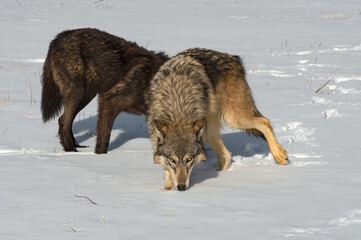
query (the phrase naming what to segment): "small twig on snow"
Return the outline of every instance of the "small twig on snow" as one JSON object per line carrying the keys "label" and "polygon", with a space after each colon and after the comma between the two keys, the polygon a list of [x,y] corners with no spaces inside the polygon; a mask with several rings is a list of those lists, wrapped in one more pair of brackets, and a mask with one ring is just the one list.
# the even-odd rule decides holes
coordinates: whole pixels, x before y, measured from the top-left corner
{"label": "small twig on snow", "polygon": [[29,89],[31,90],[28,90],[29,96],[30,94],[30,99],[31,105],[36,102],[35,101],[33,98],[32,91],[32,87],[30,77],[30,75],[28,79],[29,83]]}
{"label": "small twig on snow", "polygon": [[97,205],[97,203],[93,202],[91,199],[86,196],[82,196],[74,195],[76,197],[81,198],[85,198],[91,202],[92,204]]}
{"label": "small twig on snow", "polygon": [[333,79],[331,77],[325,84],[318,89],[315,93],[317,93],[324,87]]}

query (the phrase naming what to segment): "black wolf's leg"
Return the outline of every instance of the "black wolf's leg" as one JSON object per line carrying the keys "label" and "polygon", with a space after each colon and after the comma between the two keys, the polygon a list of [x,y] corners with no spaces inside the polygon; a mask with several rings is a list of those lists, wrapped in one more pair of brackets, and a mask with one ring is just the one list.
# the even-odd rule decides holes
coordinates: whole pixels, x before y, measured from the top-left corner
{"label": "black wolf's leg", "polygon": [[[64,112],[62,116],[60,117],[58,121],[59,123],[59,127],[60,143],[62,144],[64,151],[72,151],[77,152],[76,146],[75,146],[72,138],[71,129],[71,121],[69,121],[69,117],[67,116],[70,114],[65,112],[66,108],[64,108]],[[70,124],[70,128],[69,126]]]}
{"label": "black wolf's leg", "polygon": [[[75,142],[74,141],[75,139],[73,135],[72,128],[73,122],[75,117],[78,112],[77,110],[82,100],[84,92],[84,88],[71,84],[67,87],[67,91],[63,94],[64,98],[64,110],[63,114],[59,119],[59,130],[60,140],[63,147],[65,151],[72,151],[76,152],[77,151]],[[72,81],[75,82],[77,81]]]}
{"label": "black wolf's leg", "polygon": [[111,106],[113,105],[109,102],[103,101],[100,96],[99,99],[98,119],[97,130],[97,142],[95,150],[95,153],[99,154],[103,153],[107,153],[108,147],[109,145],[111,132],[114,120],[120,112],[116,110],[116,106]]}
{"label": "black wolf's leg", "polygon": [[[74,115],[74,118],[72,122],[74,122],[74,120],[76,116],[91,100],[95,97],[97,93],[95,90],[91,91],[87,90],[89,91],[86,91],[82,97],[82,98],[78,106]],[[71,134],[73,142],[76,148],[86,148],[90,146],[84,146],[79,144],[75,138],[72,130]]]}

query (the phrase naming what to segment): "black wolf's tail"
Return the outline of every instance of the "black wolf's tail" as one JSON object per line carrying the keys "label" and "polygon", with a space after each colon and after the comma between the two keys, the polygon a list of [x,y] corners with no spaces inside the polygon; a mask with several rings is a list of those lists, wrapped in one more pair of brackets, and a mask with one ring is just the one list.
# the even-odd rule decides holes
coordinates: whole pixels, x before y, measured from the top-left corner
{"label": "black wolf's tail", "polygon": [[44,64],[43,70],[42,81],[42,93],[41,108],[43,121],[44,123],[56,117],[60,112],[62,108],[63,103],[59,88],[56,84],[53,77],[52,70],[49,57],[49,53],[48,56]]}
{"label": "black wolf's tail", "polygon": [[[263,133],[256,129],[252,128],[253,129],[246,129],[245,131],[250,134],[256,137],[259,137],[265,140],[266,140],[264,135],[263,134]],[[256,108],[254,111],[254,116],[257,117],[263,117],[263,116]]]}

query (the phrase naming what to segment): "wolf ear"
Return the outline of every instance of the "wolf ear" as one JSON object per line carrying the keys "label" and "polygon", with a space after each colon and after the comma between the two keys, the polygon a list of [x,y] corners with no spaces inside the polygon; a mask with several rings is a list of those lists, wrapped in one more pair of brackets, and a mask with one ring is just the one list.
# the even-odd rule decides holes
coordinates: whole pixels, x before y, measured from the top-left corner
{"label": "wolf ear", "polygon": [[205,123],[205,119],[201,119],[199,120],[195,122],[194,122],[193,126],[193,130],[197,137],[198,138],[202,135]]}
{"label": "wolf ear", "polygon": [[154,120],[156,127],[159,132],[160,133],[164,136],[162,136],[163,138],[166,134],[168,130],[168,128],[163,122],[156,120]]}

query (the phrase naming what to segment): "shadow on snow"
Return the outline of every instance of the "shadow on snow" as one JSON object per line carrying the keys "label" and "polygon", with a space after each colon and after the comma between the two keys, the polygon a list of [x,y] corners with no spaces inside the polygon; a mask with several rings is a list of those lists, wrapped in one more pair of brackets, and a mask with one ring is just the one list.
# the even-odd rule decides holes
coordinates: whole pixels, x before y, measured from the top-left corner
{"label": "shadow on snow", "polygon": [[[122,113],[115,119],[112,130],[120,130],[121,133],[117,135],[115,139],[111,140],[108,150],[113,150],[118,148],[130,140],[138,138],[149,138],[148,128],[146,122],[145,116],[134,115],[126,113]],[[270,151],[270,150],[266,141],[260,138],[255,137],[245,132],[241,131],[222,134],[222,138],[226,147],[232,154],[232,156],[251,157],[256,154],[262,154],[267,155]],[[213,150],[206,142],[205,147],[207,154],[207,160],[199,164],[193,169],[189,188],[195,185],[216,177],[218,176],[217,166],[218,164],[215,152]],[[81,143],[88,140],[96,135],[96,126],[98,119],[98,115],[94,115],[74,122],[73,128],[73,132],[78,142]],[[89,146],[90,148],[94,148],[96,146]]]}
{"label": "shadow on snow", "polygon": [[[109,144],[108,151],[110,151],[118,148],[127,142],[133,139],[140,138],[149,138],[148,129],[147,124],[146,126],[145,116],[142,116],[125,113],[122,113],[118,115],[113,124],[112,131],[116,130],[120,130],[120,134],[117,135],[115,139],[111,140]],[[80,144],[83,142],[88,140],[96,135],[96,128],[98,120],[98,115],[87,117],[78,121],[74,121],[73,128],[73,132],[76,137],[75,137]],[[94,149],[96,145],[89,147]]]}

